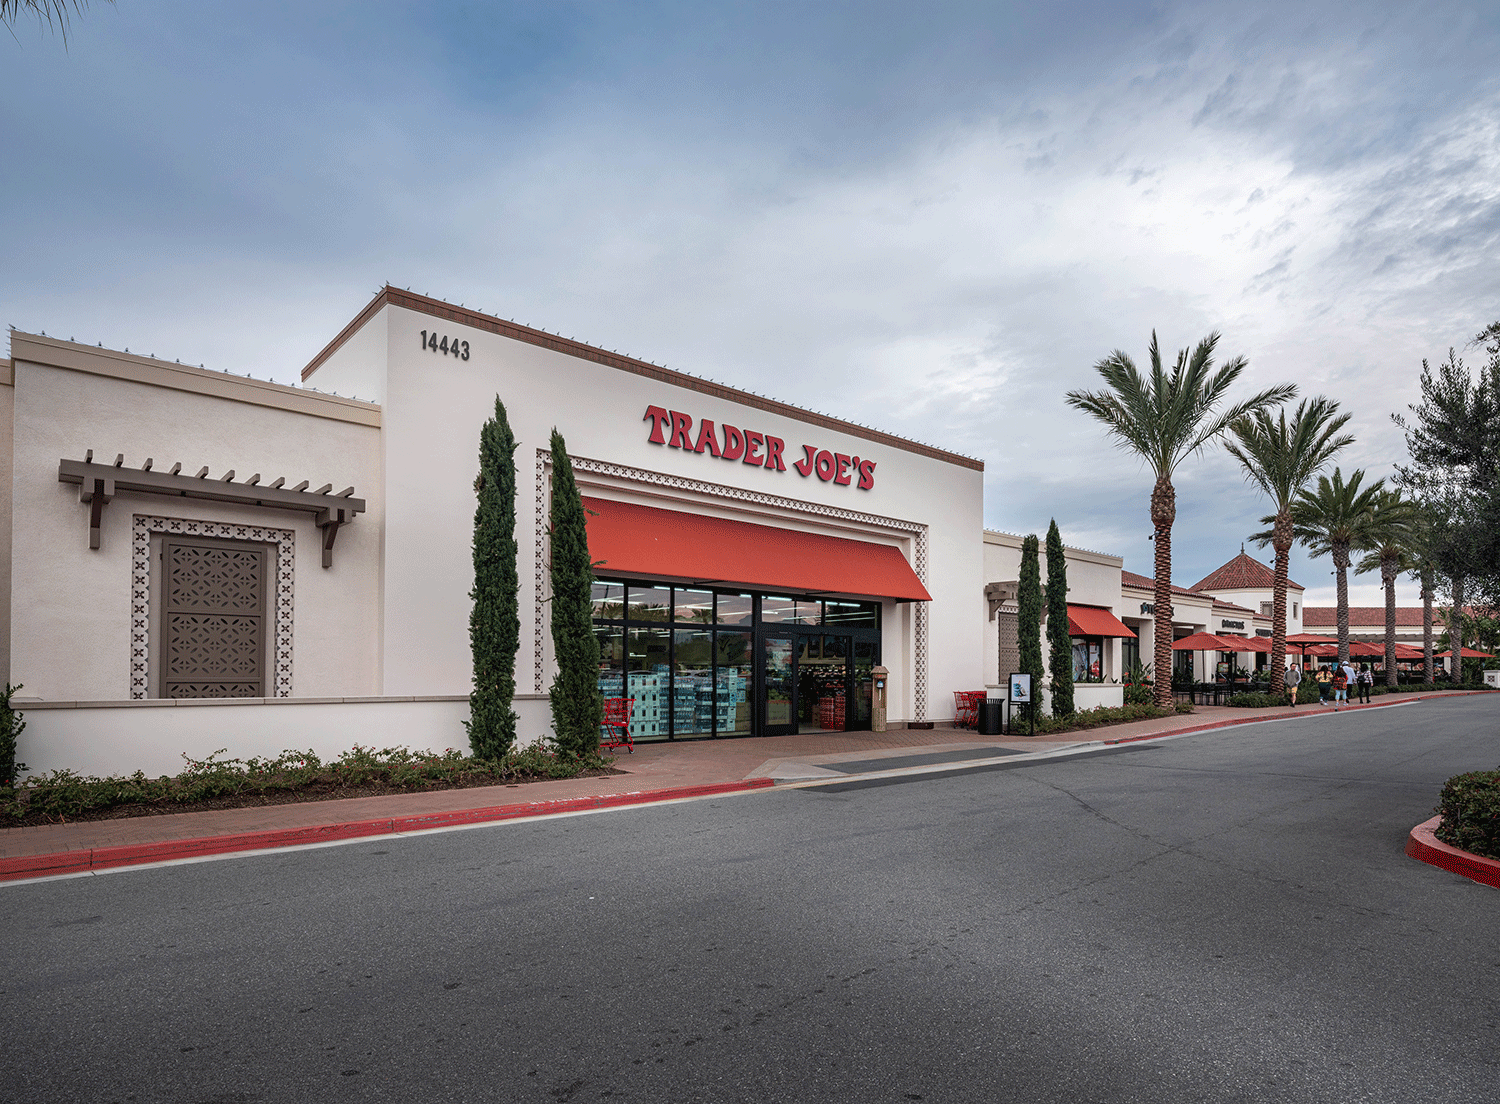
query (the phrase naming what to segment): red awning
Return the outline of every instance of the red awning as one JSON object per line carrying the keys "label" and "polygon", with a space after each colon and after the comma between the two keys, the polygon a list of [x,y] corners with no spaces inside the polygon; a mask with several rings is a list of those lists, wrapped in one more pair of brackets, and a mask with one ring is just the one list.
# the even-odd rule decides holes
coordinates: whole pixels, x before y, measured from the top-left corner
{"label": "red awning", "polygon": [[700,584],[731,585],[802,594],[827,594],[923,601],[932,599],[900,551],[894,546],[783,529],[771,526],[585,497],[590,557],[597,562],[595,572],[603,576],[640,575],[686,580]]}
{"label": "red awning", "polygon": [[1070,634],[1075,635],[1084,635],[1134,638],[1137,634],[1118,619],[1108,609],[1087,606],[1067,605]]}

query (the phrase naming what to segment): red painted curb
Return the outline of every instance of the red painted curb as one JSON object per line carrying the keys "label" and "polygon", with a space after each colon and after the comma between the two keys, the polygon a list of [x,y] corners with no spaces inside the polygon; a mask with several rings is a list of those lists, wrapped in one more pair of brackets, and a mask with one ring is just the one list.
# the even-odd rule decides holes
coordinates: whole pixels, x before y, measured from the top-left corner
{"label": "red painted curb", "polygon": [[1496,888],[1500,888],[1500,861],[1471,853],[1448,845],[1435,837],[1435,831],[1441,822],[1441,816],[1436,816],[1411,829],[1404,851],[1410,857]]}
{"label": "red painted curb", "polygon": [[[1101,741],[1110,745],[1148,740],[1233,726],[1291,718],[1299,715],[1293,711],[1289,710],[1268,716],[1246,716],[1161,732]],[[1318,715],[1376,708],[1385,708],[1405,703],[1420,703],[1435,696],[1430,694],[1399,698],[1388,702],[1349,705],[1340,710],[1321,710]],[[1446,692],[1443,697],[1471,696],[1490,693],[1494,691],[1478,691]]]}
{"label": "red painted curb", "polygon": [[595,809],[617,808],[688,798],[747,791],[774,786],[771,778],[758,778],[745,781],[708,784],[489,807],[220,836],[158,842],[0,859],[0,881],[46,876],[240,851],[270,849],[463,825],[526,818]]}

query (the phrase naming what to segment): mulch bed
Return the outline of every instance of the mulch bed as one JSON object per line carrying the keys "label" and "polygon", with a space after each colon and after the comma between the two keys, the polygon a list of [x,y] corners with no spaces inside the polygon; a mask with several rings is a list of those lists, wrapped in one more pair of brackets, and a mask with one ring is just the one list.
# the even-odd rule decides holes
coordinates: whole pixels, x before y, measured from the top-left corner
{"label": "mulch bed", "polygon": [[[246,808],[460,789],[489,787],[518,788],[533,783],[561,780],[540,775],[526,776],[509,773],[503,776],[466,776],[454,782],[436,782],[419,786],[404,786],[374,781],[351,785],[316,780],[298,788],[261,793],[230,794],[191,803],[163,802],[122,805],[92,810],[64,817],[38,813],[0,820],[0,828],[18,828],[53,824],[122,819],[241,808]],[[602,777],[628,773],[613,767],[581,771],[576,778]]]}

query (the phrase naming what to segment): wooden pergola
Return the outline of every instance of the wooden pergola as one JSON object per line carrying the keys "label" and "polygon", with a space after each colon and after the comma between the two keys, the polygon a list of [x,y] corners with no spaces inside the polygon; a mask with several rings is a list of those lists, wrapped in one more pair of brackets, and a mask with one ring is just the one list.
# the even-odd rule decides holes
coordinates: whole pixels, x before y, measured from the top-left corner
{"label": "wooden pergola", "polygon": [[194,475],[182,474],[182,463],[174,463],[169,471],[153,471],[154,460],[148,457],[140,469],[124,468],[124,454],[118,454],[112,464],[94,463],[93,450],[88,450],[83,461],[61,459],[58,472],[58,482],[80,485],[79,502],[90,506],[89,548],[100,549],[103,508],[120,492],[213,500],[268,509],[313,513],[316,525],[322,532],[322,567],[331,567],[336,531],[366,509],[365,500],[354,497],[354,486],[332,494],[332,483],[309,492],[310,480],[304,480],[289,489],[283,476],[263,486],[260,472],[236,483],[234,468],[214,480],[209,478],[209,468],[204,466]]}

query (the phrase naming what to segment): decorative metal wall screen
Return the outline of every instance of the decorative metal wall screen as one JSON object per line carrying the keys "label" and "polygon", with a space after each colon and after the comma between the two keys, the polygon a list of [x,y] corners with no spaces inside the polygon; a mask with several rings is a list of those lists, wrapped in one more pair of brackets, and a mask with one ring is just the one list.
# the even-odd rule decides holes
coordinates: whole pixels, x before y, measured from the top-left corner
{"label": "decorative metal wall screen", "polygon": [[267,572],[269,551],[266,545],[221,543],[170,537],[162,545],[163,610],[162,693],[165,698],[263,697],[265,682]]}
{"label": "decorative metal wall screen", "polygon": [[998,665],[996,673],[997,683],[1007,679],[1009,674],[1020,671],[1019,632],[1019,617],[1017,611],[1003,609],[996,612],[998,640]]}

